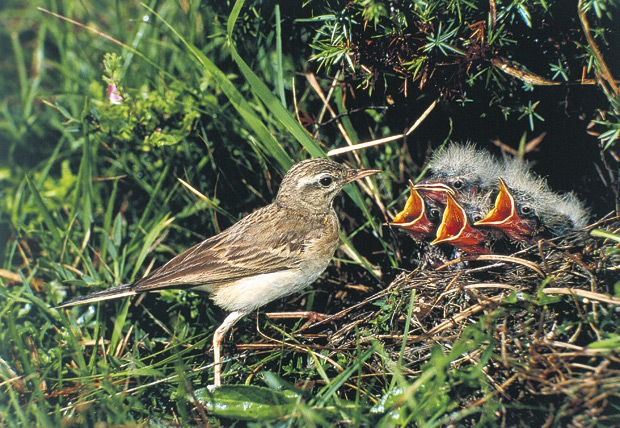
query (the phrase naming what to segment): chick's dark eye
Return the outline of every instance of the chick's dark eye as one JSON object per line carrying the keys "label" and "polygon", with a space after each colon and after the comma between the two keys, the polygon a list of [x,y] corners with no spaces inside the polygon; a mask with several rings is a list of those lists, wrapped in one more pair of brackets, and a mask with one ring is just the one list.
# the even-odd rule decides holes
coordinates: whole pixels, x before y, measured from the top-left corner
{"label": "chick's dark eye", "polygon": [[521,213],[527,215],[531,214],[533,210],[532,209],[532,208],[528,206],[524,206],[522,207],[521,208]]}
{"label": "chick's dark eye", "polygon": [[477,222],[483,219],[483,216],[479,214],[477,214],[473,216],[473,221],[476,222]]}
{"label": "chick's dark eye", "polygon": [[319,181],[321,185],[326,187],[332,184],[333,180],[331,177],[322,177]]}
{"label": "chick's dark eye", "polygon": [[438,209],[431,209],[429,213],[429,216],[431,220],[433,220],[439,218],[440,212]]}
{"label": "chick's dark eye", "polygon": [[456,190],[459,190],[463,188],[464,186],[464,184],[462,180],[458,179],[452,183],[452,187]]}

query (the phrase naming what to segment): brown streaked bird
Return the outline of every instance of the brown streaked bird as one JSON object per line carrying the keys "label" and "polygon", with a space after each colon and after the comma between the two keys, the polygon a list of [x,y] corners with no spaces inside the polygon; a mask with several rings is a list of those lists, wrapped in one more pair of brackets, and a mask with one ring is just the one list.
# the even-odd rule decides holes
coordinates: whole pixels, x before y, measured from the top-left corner
{"label": "brown streaked bird", "polygon": [[493,235],[492,231],[486,228],[473,226],[474,222],[483,218],[487,208],[490,204],[489,195],[479,195],[466,198],[466,201],[461,204],[449,193],[446,194],[447,200],[441,223],[437,230],[436,238],[430,244],[435,245],[442,243],[446,243],[451,245],[467,254],[492,254],[487,246],[499,237]]}
{"label": "brown streaked bird", "polygon": [[488,192],[497,187],[497,179],[501,170],[500,165],[487,150],[479,149],[472,143],[461,144],[457,143],[451,143],[447,147],[441,148],[434,153],[429,164],[431,174],[429,178],[420,183],[415,187],[426,191],[425,195],[443,204],[446,204],[446,186],[458,195],[475,195]]}
{"label": "brown streaked bird", "polygon": [[561,196],[555,193],[550,189],[545,179],[538,177],[531,172],[528,163],[515,158],[506,160],[504,164],[504,169],[499,178],[499,191],[493,207],[486,217],[474,224],[493,227],[500,229],[514,241],[531,244],[544,237],[561,236],[573,230],[585,227],[588,220],[588,213],[583,204],[572,192]]}
{"label": "brown streaked bird", "polygon": [[326,268],[339,244],[339,222],[333,206],[333,200],[345,184],[382,171],[373,169],[355,170],[327,159],[315,158],[294,164],[283,179],[274,202],[250,214],[226,230],[190,248],[140,280],[101,291],[64,303],[59,308],[172,288],[185,288],[209,293],[216,305],[231,312],[213,334],[215,387],[221,385],[220,347],[225,335],[234,324],[249,313],[274,300],[298,291],[313,283]]}

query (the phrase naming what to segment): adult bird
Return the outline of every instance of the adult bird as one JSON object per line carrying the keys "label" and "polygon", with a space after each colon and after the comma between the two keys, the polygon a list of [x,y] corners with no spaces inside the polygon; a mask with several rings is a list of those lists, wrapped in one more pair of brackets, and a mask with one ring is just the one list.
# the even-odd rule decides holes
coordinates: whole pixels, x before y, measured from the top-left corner
{"label": "adult bird", "polygon": [[219,234],[207,239],[173,258],[147,276],[132,283],[109,288],[62,304],[58,308],[173,288],[185,288],[209,293],[214,303],[230,313],[213,335],[214,358],[214,386],[221,385],[220,347],[225,335],[233,325],[247,314],[276,299],[298,291],[313,283],[326,268],[332,258],[339,243],[339,221],[333,207],[333,200],[345,184],[381,171],[373,169],[351,169],[328,159],[316,158],[294,164],[284,177],[274,202],[254,212]]}
{"label": "adult bird", "polygon": [[542,238],[549,238],[555,236],[561,236],[573,230],[585,227],[588,220],[588,213],[583,204],[572,192],[562,195],[557,194],[550,189],[545,179],[539,177],[532,173],[528,164],[515,158],[505,160],[502,171],[498,179],[499,189],[494,206],[484,218],[476,222],[476,226],[488,226],[500,229],[513,240],[525,244],[532,244]]}

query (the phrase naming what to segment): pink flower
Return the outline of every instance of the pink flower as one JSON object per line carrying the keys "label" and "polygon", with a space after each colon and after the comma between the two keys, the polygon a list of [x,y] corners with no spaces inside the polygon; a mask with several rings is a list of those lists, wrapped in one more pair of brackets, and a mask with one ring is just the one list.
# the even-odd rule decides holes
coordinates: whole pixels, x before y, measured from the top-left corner
{"label": "pink flower", "polygon": [[107,95],[109,100],[111,104],[118,105],[122,104],[124,100],[124,98],[120,95],[119,90],[117,86],[113,84],[109,85],[108,84]]}

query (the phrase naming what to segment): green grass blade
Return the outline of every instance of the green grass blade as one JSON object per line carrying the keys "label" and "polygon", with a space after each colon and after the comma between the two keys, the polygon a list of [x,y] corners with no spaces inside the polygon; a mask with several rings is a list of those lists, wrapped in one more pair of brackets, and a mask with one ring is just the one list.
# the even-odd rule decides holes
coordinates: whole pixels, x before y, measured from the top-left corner
{"label": "green grass blade", "polygon": [[17,71],[17,75],[19,83],[21,95],[22,102],[25,102],[26,98],[27,88],[28,87],[27,82],[28,82],[26,69],[25,60],[22,47],[19,38],[19,34],[16,32],[11,32],[10,34],[12,47],[13,49],[15,60],[14,64],[16,65]]}
{"label": "green grass blade", "polygon": [[[161,188],[169,170],[170,165],[166,165],[160,175],[159,179],[151,193],[151,197],[148,202],[136,227],[137,230],[140,230],[144,224],[150,217],[153,206],[160,194]],[[134,245],[141,236],[141,233],[135,233],[128,245],[129,248],[133,248]]]}
{"label": "green grass blade", "polygon": [[245,100],[243,96],[221,70],[196,47],[185,40],[179,32],[156,12],[145,4],[144,7],[152,13],[166,25],[181,41],[201,65],[205,74],[216,83],[217,87],[226,95],[231,103],[256,135],[261,144],[261,148],[275,159],[279,165],[287,168],[293,163],[291,159],[260,118],[255,114],[252,106]]}
{"label": "green grass blade", "polygon": [[131,299],[123,299],[125,300],[121,309],[117,314],[116,319],[114,323],[114,327],[108,350],[110,355],[114,355],[117,346],[121,338],[122,332],[123,327],[125,323],[131,302]]}
{"label": "green grass blade", "polygon": [[[114,204],[116,200],[116,196],[118,191],[118,180],[114,180],[113,183],[112,192],[108,200],[105,212],[102,231],[102,238],[100,242],[100,258],[105,261],[108,249],[108,242],[106,234],[111,230],[112,224],[112,220],[114,216]],[[120,221],[119,224],[120,227]]]}
{"label": "green grass blade", "polygon": [[168,214],[165,214],[149,232],[143,240],[143,244],[135,264],[134,269],[130,278],[130,281],[134,281],[136,277],[138,272],[151,249],[151,247],[154,243],[159,237],[163,231],[169,224],[168,218]]}
{"label": "green grass blade", "polygon": [[31,192],[35,202],[46,225],[52,235],[55,242],[60,244],[61,239],[56,222],[47,208],[40,194],[29,178],[28,174],[26,174],[25,177],[26,182]]}
{"label": "green grass blade", "polygon": [[282,45],[282,35],[281,20],[280,7],[278,3],[275,6],[276,34],[276,44],[277,66],[276,74],[277,76],[277,88],[280,99],[282,105],[286,107],[286,100],[284,86],[283,68]]}
{"label": "green grass blade", "polygon": [[249,67],[238,54],[233,43],[232,33],[235,27],[235,23],[245,0],[237,0],[229,17],[227,27],[230,51],[233,59],[240,69],[242,73],[251,86],[254,92],[267,107],[273,115],[295,138],[308,152],[312,157],[325,157],[325,153],[300,124],[295,120],[291,114],[271,91],[263,82]]}
{"label": "green grass blade", "polygon": [[83,132],[82,158],[78,174],[79,186],[75,196],[74,214],[80,213],[82,221],[83,230],[86,231],[90,230],[93,210],[93,188],[92,184],[93,172],[93,157],[90,139],[85,128]]}
{"label": "green grass blade", "polygon": [[597,237],[601,237],[606,239],[610,239],[620,243],[620,235],[608,232],[599,229],[595,229],[590,232],[591,236]]}
{"label": "green grass blade", "polygon": [[375,351],[375,346],[373,345],[368,349],[367,349],[357,358],[353,364],[352,364],[329,383],[316,395],[316,405],[320,407],[324,406],[331,397],[336,395],[338,390],[359,368]]}
{"label": "green grass blade", "polygon": [[[409,333],[410,324],[414,306],[416,290],[412,289],[410,293],[410,298],[408,307],[407,312],[407,316],[405,320],[405,325],[403,331],[403,338],[398,360],[396,367],[402,367],[404,355],[407,347],[407,340]],[[395,375],[391,380],[390,389],[393,389],[396,385],[397,379]]]}

